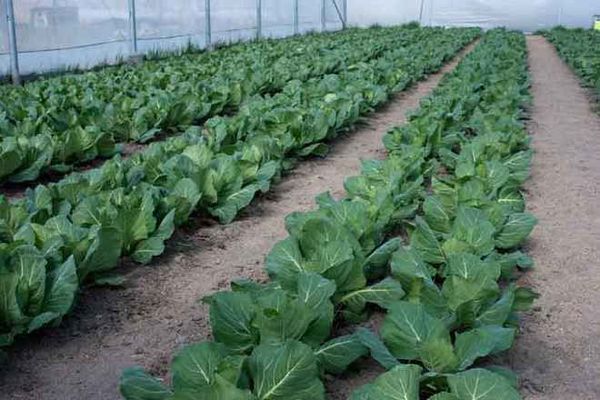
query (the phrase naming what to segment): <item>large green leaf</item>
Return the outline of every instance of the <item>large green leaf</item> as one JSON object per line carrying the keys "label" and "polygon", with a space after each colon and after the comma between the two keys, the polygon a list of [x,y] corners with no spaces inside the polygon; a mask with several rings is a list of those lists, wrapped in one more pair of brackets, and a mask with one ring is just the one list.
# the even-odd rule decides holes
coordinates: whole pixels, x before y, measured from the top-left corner
{"label": "large green leaf", "polygon": [[170,192],[168,197],[164,200],[167,205],[167,209],[175,213],[173,219],[177,225],[179,225],[187,221],[189,217],[196,207],[202,196],[202,192],[195,181],[189,178],[183,178],[178,181]]}
{"label": "large green leaf", "polygon": [[447,276],[456,276],[464,278],[466,280],[498,280],[501,274],[500,265],[497,263],[488,261],[484,262],[481,258],[473,254],[465,253],[453,253],[448,257],[448,261],[444,271]]}
{"label": "large green leaf", "polygon": [[299,276],[297,293],[299,300],[307,306],[313,319],[302,337],[302,341],[312,346],[317,346],[330,336],[334,317],[334,307],[331,298],[334,294],[336,290],[335,283],[322,277],[315,273],[303,273]]}
{"label": "large green leaf", "polygon": [[459,313],[459,317],[463,323],[472,324],[480,312],[484,307],[493,303],[499,295],[500,290],[497,284],[494,280],[473,278],[466,279],[459,276],[450,276],[445,280],[442,288],[442,292],[448,303],[449,308]]}
{"label": "large green leaf", "polygon": [[[291,297],[289,293],[283,290],[275,290],[270,293],[262,295],[256,299],[258,309],[253,325],[260,335],[260,340],[261,344],[267,343],[276,345],[290,339],[300,340],[307,332],[312,322],[318,317],[324,317],[314,311],[301,299]],[[330,315],[328,321],[333,319],[333,308]],[[325,334],[329,333],[327,328]]]}
{"label": "large green leaf", "polygon": [[344,227],[327,218],[310,218],[303,223],[299,236],[299,246],[304,258],[308,261],[311,270],[320,273],[329,279],[335,281],[338,291],[343,292],[364,287],[366,281],[362,269],[363,260],[360,255],[361,249],[355,237]]}
{"label": "large green leaf", "polygon": [[294,288],[298,279],[298,275],[305,271],[302,254],[297,241],[294,237],[289,237],[276,243],[266,257],[266,269],[271,279],[278,282],[283,286],[287,288]]}
{"label": "large green leaf", "polygon": [[119,232],[116,228],[101,228],[96,233],[94,238],[85,255],[85,257],[78,267],[78,274],[81,282],[88,274],[102,272],[113,269],[122,253],[123,240]]}
{"label": "large green leaf", "polygon": [[434,231],[446,233],[450,231],[451,225],[451,215],[439,198],[435,196],[428,196],[423,203],[423,207],[424,217],[428,224]]}
{"label": "large green leaf", "polygon": [[18,302],[22,312],[27,315],[35,315],[42,311],[44,305],[44,301],[46,288],[46,268],[47,262],[44,258],[34,246],[19,246],[13,252],[11,265],[15,273],[18,277],[15,293]]}
{"label": "large green leaf", "polygon": [[533,259],[520,251],[516,251],[511,253],[501,253],[494,251],[484,260],[494,262],[500,265],[502,273],[502,278],[507,279],[512,279],[517,269],[527,270],[533,268]]}
{"label": "large green leaf", "polygon": [[433,338],[422,343],[419,349],[419,358],[427,370],[437,373],[447,372],[456,370],[458,360],[451,342],[445,338]]}
{"label": "large green leaf", "polygon": [[171,397],[167,400],[255,400],[256,398],[251,394],[249,390],[241,389],[237,387],[219,375],[216,375],[214,383],[207,388],[200,391],[194,390],[184,390],[178,391]]}
{"label": "large green leaf", "polygon": [[373,383],[364,386],[352,393],[351,400],[419,400],[420,392],[420,380],[422,369],[416,365],[408,364],[410,365],[400,365],[378,377]]}
{"label": "large green leaf", "polygon": [[338,374],[344,372],[350,364],[368,353],[368,349],[355,334],[351,334],[333,339],[325,343],[315,352],[320,364],[326,372]]}
{"label": "large green leaf", "polygon": [[44,301],[44,312],[52,312],[62,316],[68,313],[73,305],[75,296],[78,290],[79,284],[74,258],[71,256],[62,264],[50,272],[47,279],[47,287],[49,288]]}
{"label": "large green leaf", "polygon": [[489,221],[481,210],[464,207],[459,207],[456,218],[453,225],[450,239],[444,243],[443,247],[446,253],[467,252],[482,256],[490,254],[494,249],[494,243],[493,236],[495,232],[495,228]]}
{"label": "large green leaf", "polygon": [[248,365],[251,377],[254,383],[254,393],[258,400],[303,400],[308,399],[325,400],[325,391],[319,376],[319,370],[317,364],[317,358],[310,347],[296,341],[289,341],[276,346],[264,345],[258,346],[251,355]]}
{"label": "large green leaf", "polygon": [[430,268],[423,260],[417,251],[408,247],[401,247],[393,254],[391,264],[391,271],[393,276],[400,281],[403,286],[408,287],[416,280],[419,279],[430,281],[432,278]]}
{"label": "large green leaf", "polygon": [[165,248],[164,241],[170,238],[173,233],[175,227],[174,223],[175,211],[173,210],[164,217],[159,226],[152,236],[148,239],[140,241],[131,257],[137,262],[146,263],[150,262],[152,258],[163,253]]}
{"label": "large green leaf", "polygon": [[242,371],[242,367],[245,357],[241,356],[231,355],[229,349],[220,343],[206,342],[184,347],[174,358],[172,364],[172,383],[175,393],[185,393],[189,396],[192,392],[201,397],[202,393],[208,399],[205,392],[211,392],[219,398],[227,398],[225,394],[235,394],[239,392],[236,387]]}
{"label": "large green leaf", "polygon": [[7,141],[5,141],[0,152],[0,179],[8,176],[20,167],[23,156],[16,147],[16,143],[9,147]]}
{"label": "large green leaf", "polygon": [[250,350],[258,341],[258,333],[252,326],[252,322],[256,314],[256,308],[250,295],[244,293],[232,292],[219,292],[203,300],[210,304],[210,318],[213,335],[217,341],[224,344],[233,351],[242,352]]}
{"label": "large green leaf", "polygon": [[427,313],[424,306],[420,304],[414,304],[402,301],[398,302],[391,306],[387,315],[384,320],[381,330],[381,334],[384,341],[394,356],[400,359],[407,360],[419,359],[423,346],[434,341],[444,341],[450,343],[450,337],[447,329],[441,320],[435,318]]}
{"label": "large green leaf", "polygon": [[127,400],[164,400],[171,399],[172,391],[157,379],[150,376],[140,367],[126,368],[121,375],[119,387],[121,395]]}
{"label": "large green leaf", "polygon": [[474,361],[478,358],[490,355],[507,350],[512,346],[515,335],[515,329],[489,325],[458,334],[455,343],[456,353],[460,362],[458,369],[463,370],[472,365]]}
{"label": "large green leaf", "polygon": [[21,309],[17,299],[16,291],[19,279],[18,275],[13,272],[9,272],[4,269],[0,269],[0,321],[4,327],[16,327],[23,323],[26,319],[26,318]]}
{"label": "large green leaf", "polygon": [[434,233],[426,222],[421,218],[417,216],[415,229],[411,235],[411,247],[417,251],[424,261],[434,264],[442,264],[445,260],[445,255],[441,245]]}
{"label": "large green leaf", "polygon": [[392,259],[392,275],[402,283],[402,286],[406,292],[406,301],[423,305],[428,314],[440,318],[447,318],[449,315],[448,305],[439,288],[433,281],[431,274],[431,267],[424,262],[416,251],[410,248],[404,247],[395,253]]}
{"label": "large green leaf", "polygon": [[319,310],[325,305],[330,302],[331,297],[335,294],[336,289],[335,284],[333,281],[326,279],[315,273],[301,273],[298,280],[297,293],[300,300],[313,310]]}
{"label": "large green leaf", "polygon": [[454,395],[457,400],[521,400],[521,397],[515,388],[511,386],[510,382],[500,375],[494,373],[483,369],[472,369],[467,371],[448,376],[448,383],[450,387],[450,392]]}
{"label": "large green leaf", "polygon": [[525,151],[517,152],[503,162],[506,167],[510,170],[511,174],[511,179],[515,180],[518,183],[523,183],[529,177],[529,173],[532,156],[533,155],[531,150],[527,150]]}
{"label": "large green leaf", "polygon": [[219,198],[217,206],[210,208],[211,214],[217,217],[222,224],[227,224],[233,221],[233,220],[242,209],[249,205],[255,196],[256,193],[260,188],[258,184],[252,184],[245,186],[234,192],[228,194],[223,198]]}
{"label": "large green leaf", "polygon": [[530,234],[537,222],[537,219],[532,215],[528,213],[516,213],[510,215],[506,224],[502,227],[501,231],[497,234],[495,243],[498,248],[507,249],[515,247],[521,244]]}
{"label": "large green leaf", "polygon": [[384,243],[371,253],[366,259],[363,265],[363,269],[366,276],[370,280],[384,277],[388,271],[388,265],[393,253],[401,246],[401,238],[393,238]]}
{"label": "large green leaf", "polygon": [[476,326],[494,325],[502,326],[507,320],[513,309],[515,301],[515,295],[516,287],[512,285],[505,289],[501,297],[494,303],[481,312],[477,317],[475,323]]}
{"label": "large green leaf", "polygon": [[487,161],[485,164],[487,184],[494,191],[498,190],[505,185],[509,178],[510,174],[509,168],[502,163],[498,161]]}
{"label": "large green leaf", "polygon": [[389,370],[400,364],[398,360],[391,354],[389,350],[378,336],[374,332],[369,329],[360,327],[356,330],[355,334],[362,344],[369,349],[371,357],[379,363],[383,367]]}

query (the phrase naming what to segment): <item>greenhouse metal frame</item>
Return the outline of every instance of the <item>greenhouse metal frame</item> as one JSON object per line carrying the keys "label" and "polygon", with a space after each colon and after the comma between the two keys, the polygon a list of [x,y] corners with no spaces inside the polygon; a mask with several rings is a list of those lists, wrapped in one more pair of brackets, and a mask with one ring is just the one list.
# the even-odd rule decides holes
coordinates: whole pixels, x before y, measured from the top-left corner
{"label": "greenhouse metal frame", "polygon": [[[10,60],[10,71],[13,83],[19,84],[21,80],[21,72],[19,68],[19,49],[17,43],[17,39],[15,15],[13,0],[4,0],[8,34],[8,44]],[[320,31],[327,31],[328,16],[327,7],[333,7],[334,13],[335,22],[341,24],[341,28],[345,28],[347,24],[347,0],[320,0]],[[127,0],[128,12],[129,38],[128,39],[130,56],[139,55],[136,3],[140,0]],[[211,49],[214,43],[213,38],[211,3],[215,0],[202,0],[204,4],[204,48]],[[263,14],[265,10],[262,0],[254,0],[256,9],[255,14],[255,39],[263,38]],[[299,12],[300,0],[292,0],[292,6],[290,12],[292,16],[293,31],[294,35],[300,34],[300,23]],[[74,48],[95,46],[112,43],[110,41],[103,41],[95,43],[72,47]],[[53,50],[61,50],[59,47]]]}
{"label": "greenhouse metal frame", "polygon": [[0,0],[0,76],[12,75],[13,82],[19,82],[20,77],[75,68],[86,69],[105,64],[113,64],[128,58],[154,52],[177,52],[189,45],[199,49],[210,49],[215,45],[266,37],[279,38],[314,31],[339,30],[347,26],[392,25],[416,21],[424,25],[493,27],[504,26],[530,32],[562,24],[568,26],[591,27],[594,14],[600,14],[600,4],[591,0],[585,0],[575,3],[562,0],[538,0],[527,3],[517,0],[498,1],[492,0],[256,0]]}

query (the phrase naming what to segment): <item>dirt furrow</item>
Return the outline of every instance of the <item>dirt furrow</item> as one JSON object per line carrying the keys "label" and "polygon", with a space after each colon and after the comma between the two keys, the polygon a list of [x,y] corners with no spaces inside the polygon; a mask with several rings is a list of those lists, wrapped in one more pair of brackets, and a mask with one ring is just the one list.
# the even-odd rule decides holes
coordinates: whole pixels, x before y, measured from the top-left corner
{"label": "dirt furrow", "polygon": [[528,184],[528,207],[540,220],[530,240],[529,251],[536,263],[536,269],[526,277],[541,295],[534,311],[525,318],[522,325],[524,330],[511,354],[511,363],[522,378],[522,392],[527,400],[600,400],[600,209],[597,204],[600,191],[600,117],[593,112],[585,90],[581,88],[575,76],[561,60],[552,46],[544,38],[533,36],[528,38],[529,55],[534,101],[531,116],[532,146],[535,152],[531,178]]}
{"label": "dirt furrow", "polygon": [[474,46],[470,46],[451,63],[410,90],[400,94],[352,133],[336,141],[328,157],[302,162],[265,197],[256,201],[232,224],[205,226],[205,221],[199,221],[178,231],[169,242],[167,252],[146,267],[123,265],[128,283],[124,288],[90,288],[84,291],[74,312],[58,329],[48,329],[21,341],[10,350],[8,366],[0,374],[0,398],[16,399],[73,400],[118,399],[117,382],[123,367],[139,364],[158,374],[164,373],[173,353],[184,344],[207,338],[210,331],[206,307],[198,302],[201,297],[227,287],[230,281],[237,277],[263,278],[263,259],[276,241],[285,238],[284,218],[289,212],[312,209],[316,194],[329,190],[336,197],[344,195],[343,182],[345,177],[358,173],[361,159],[383,157],[385,153],[381,141],[383,134],[390,128],[403,122],[406,112],[417,107],[419,101],[437,85],[443,74],[454,68],[462,56]]}

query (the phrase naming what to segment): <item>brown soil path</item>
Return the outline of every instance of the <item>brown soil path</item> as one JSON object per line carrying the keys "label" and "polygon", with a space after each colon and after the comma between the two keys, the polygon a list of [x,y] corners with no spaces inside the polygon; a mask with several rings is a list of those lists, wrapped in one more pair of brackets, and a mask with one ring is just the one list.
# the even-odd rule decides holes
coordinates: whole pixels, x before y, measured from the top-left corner
{"label": "brown soil path", "polygon": [[236,221],[229,225],[198,228],[199,224],[179,231],[169,243],[167,252],[145,267],[127,268],[128,283],[124,289],[94,288],[86,290],[73,314],[58,329],[50,329],[20,342],[10,351],[8,368],[0,372],[0,398],[12,399],[77,400],[118,400],[117,383],[122,368],[139,364],[158,374],[164,374],[172,354],[184,344],[206,338],[210,332],[206,307],[198,303],[198,299],[217,290],[226,288],[231,280],[237,277],[262,278],[262,261],[276,241],[285,238],[284,218],[289,212],[312,209],[316,194],[329,190],[335,196],[343,196],[343,178],[359,172],[360,160],[385,156],[380,139],[388,129],[404,121],[406,112],[417,107],[419,101],[437,85],[443,74],[454,68],[458,61],[459,56],[439,73],[416,85],[413,89],[399,95],[384,108],[366,120],[366,124],[344,139],[338,140],[327,158],[303,162],[262,200],[256,202]]}
{"label": "brown soil path", "polygon": [[541,295],[534,313],[527,316],[522,323],[524,330],[511,354],[511,363],[521,376],[524,396],[529,400],[600,400],[600,117],[593,112],[585,90],[580,87],[576,78],[545,39],[534,36],[528,38],[529,55],[534,99],[531,130],[535,154],[531,178],[528,185],[528,208],[540,219],[530,241],[529,250],[538,267],[527,278]]}

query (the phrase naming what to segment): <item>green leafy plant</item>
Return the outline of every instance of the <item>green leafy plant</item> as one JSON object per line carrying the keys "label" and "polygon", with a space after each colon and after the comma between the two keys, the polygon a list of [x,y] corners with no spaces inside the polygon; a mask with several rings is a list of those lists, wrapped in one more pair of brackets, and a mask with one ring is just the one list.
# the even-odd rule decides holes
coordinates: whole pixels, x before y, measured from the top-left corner
{"label": "green leafy plant", "polygon": [[[164,251],[164,243],[172,234],[175,227],[185,223],[193,212],[204,212],[227,224],[261,192],[266,192],[274,181],[300,158],[325,151],[325,142],[352,126],[358,119],[385,101],[391,93],[405,88],[428,71],[435,70],[478,34],[478,29],[412,28],[405,28],[408,42],[403,48],[393,44],[376,58],[343,68],[340,72],[286,84],[282,92],[271,96],[251,98],[236,115],[211,119],[203,127],[193,126],[182,135],[151,144],[143,151],[125,160],[117,156],[96,169],[70,175],[57,183],[37,186],[23,198],[12,202],[0,197],[0,238],[6,246],[26,245],[35,247],[46,261],[48,273],[72,257],[75,264],[78,284],[72,288],[70,307],[81,282],[120,282],[114,270],[122,256],[144,264]],[[418,206],[414,199],[421,187],[386,164],[380,166],[384,173],[394,176],[394,187],[380,178],[376,194],[357,183],[354,190],[362,190],[366,199],[374,194],[381,207],[367,202],[354,208],[363,214],[361,219],[349,221],[353,228],[339,229],[335,222],[345,211],[332,206],[330,214],[307,221],[299,217],[294,225],[307,233],[326,226],[329,233],[346,239],[339,247],[340,254],[335,256],[335,244],[316,255],[317,243],[311,242],[308,234],[297,240],[308,272],[325,272],[324,277],[334,281],[339,296],[363,289],[366,279],[361,269],[367,264],[374,274],[381,273],[394,244],[381,248],[381,240],[389,219],[398,220],[413,213]],[[15,304],[22,309],[28,309],[30,295],[26,280],[12,265],[6,264],[3,269],[9,300],[4,304]],[[32,331],[45,324],[33,322],[39,309],[35,308],[23,318],[7,318],[0,326],[1,343],[9,344],[15,335]],[[361,295],[347,297],[348,313],[360,319],[367,297]],[[0,315],[11,315],[13,310],[0,304]],[[58,323],[64,312],[43,322]],[[282,279],[282,286],[287,289],[296,283]],[[13,298],[18,287],[24,294],[18,301]],[[378,221],[366,223],[368,215],[378,215]],[[404,183],[411,189],[404,193],[398,185]],[[357,239],[353,235],[362,229],[367,228]],[[332,201],[322,197],[323,207]],[[286,272],[285,265],[273,274]],[[396,166],[407,164],[399,159]],[[326,259],[329,264],[318,265]]]}
{"label": "green leafy plant", "polygon": [[330,33],[236,45],[208,53],[190,54],[145,62],[138,66],[124,65],[81,74],[70,74],[29,83],[22,87],[2,86],[0,108],[0,181],[24,182],[34,180],[44,172],[64,173],[71,170],[74,163],[90,161],[98,157],[109,157],[120,151],[120,143],[133,142],[145,143],[158,137],[183,132],[190,126],[211,117],[239,109],[245,101],[257,95],[270,95],[280,92],[288,82],[337,73],[347,68],[380,56],[386,49],[412,42],[420,30],[410,26],[392,28],[353,29],[336,34]]}
{"label": "green leafy plant", "polygon": [[562,27],[557,27],[542,33],[556,48],[561,57],[565,60],[574,71],[580,79],[583,85],[592,89],[597,97],[600,95],[600,56],[597,50],[600,43],[600,34],[596,30],[576,29],[569,29]]}
{"label": "green leafy plant", "polygon": [[[527,77],[524,36],[498,29],[487,32],[479,45],[449,74],[404,127],[392,130],[384,141],[390,152],[386,160],[364,162],[361,176],[346,179],[347,199],[335,200],[325,193],[317,197],[318,210],[290,214],[285,222],[289,237],[276,244],[265,262],[270,281],[261,285],[250,281],[234,282],[231,291],[218,293],[208,298],[214,339],[236,355],[249,358],[234,386],[251,399],[277,399],[284,396],[297,399],[324,398],[322,374],[339,374],[361,358],[370,355],[388,371],[353,393],[351,399],[520,399],[514,374],[505,368],[481,364],[481,360],[511,348],[518,329],[518,313],[527,310],[537,295],[528,288],[518,286],[513,279],[519,270],[530,268],[533,262],[518,249],[534,227],[535,219],[524,211],[524,201],[519,189],[529,173],[528,139],[521,120],[522,107],[527,103]],[[189,382],[178,390],[174,364],[181,355],[174,358],[171,389],[136,368],[124,371],[120,390],[126,399],[149,399],[156,392],[165,399],[178,398],[176,393],[197,383]],[[386,313],[379,334],[364,328],[334,338],[333,321],[352,323],[363,320],[373,305]],[[401,229],[408,233],[407,244],[391,233]],[[309,302],[317,305],[312,312],[304,312]],[[270,362],[260,362],[263,353],[269,354]],[[287,370],[278,362],[285,355]],[[194,346],[182,349],[182,355],[191,352]]]}

